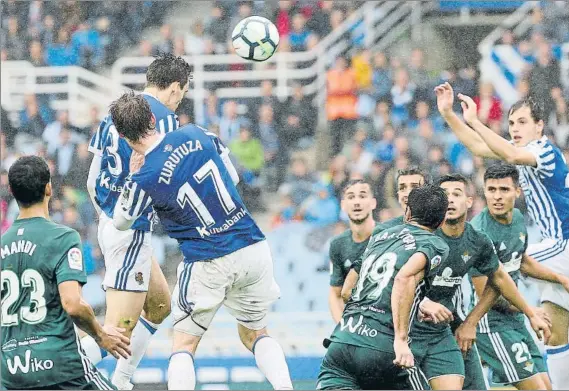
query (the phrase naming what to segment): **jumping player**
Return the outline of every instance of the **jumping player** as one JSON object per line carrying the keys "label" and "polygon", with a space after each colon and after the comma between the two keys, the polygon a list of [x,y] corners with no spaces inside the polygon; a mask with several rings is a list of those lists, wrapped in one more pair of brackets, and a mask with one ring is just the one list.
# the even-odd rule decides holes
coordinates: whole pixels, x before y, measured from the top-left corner
{"label": "jumping player", "polygon": [[195,388],[194,355],[202,336],[209,326],[219,307],[224,304],[237,320],[239,335],[246,348],[253,352],[259,368],[275,389],[291,389],[292,385],[282,347],[267,334],[267,313],[271,304],[279,297],[280,291],[274,279],[271,253],[264,236],[245,207],[222,155],[227,156],[222,142],[192,124],[164,136],[155,131],[150,107],[141,96],[127,93],[112,104],[110,112],[118,132],[138,154],[144,155],[144,162],[139,172],[134,166],[130,179],[123,189],[113,215],[113,224],[120,230],[128,229],[143,210],[152,205],[157,212],[163,226],[170,237],[177,239],[184,258],[178,268],[178,281],[173,294],[173,314],[174,322],[173,351],[168,368],[168,388],[177,390]]}
{"label": "jumping player", "polygon": [[10,189],[19,206],[18,218],[2,237],[1,257],[2,305],[1,325],[2,333],[2,385],[4,389],[62,389],[105,390],[116,389],[93,365],[85,355],[80,343],[74,324],[93,338],[101,348],[106,350],[116,357],[129,355],[128,338],[121,334],[125,330],[108,325],[102,326],[97,322],[93,310],[82,298],[81,287],[87,281],[82,255],[82,247],[79,235],[75,230],[50,221],[48,205],[52,190],[48,165],[42,158],[34,156],[27,156],[18,159],[10,168],[8,176]]}
{"label": "jumping player", "polygon": [[[520,182],[530,214],[540,229],[542,240],[539,244],[528,245],[527,255],[558,273],[569,277],[569,170],[561,151],[544,136],[544,117],[542,108],[530,97],[514,104],[508,112],[509,132],[512,139],[511,144],[483,124],[477,117],[477,106],[470,97],[459,94],[466,124],[452,111],[454,93],[450,84],[446,83],[435,87],[439,111],[459,139],[474,155],[502,160],[517,165],[520,172]],[[540,283],[541,291],[541,302],[552,323],[552,335],[546,347],[548,367],[554,389],[569,388],[569,294],[560,284]]]}
{"label": "jumping player", "polygon": [[[103,121],[91,141],[89,149],[94,154],[88,180],[88,189],[95,207],[99,213],[98,240],[105,262],[105,274],[103,285],[106,291],[106,308],[105,324],[114,325],[126,329],[126,335],[131,337],[132,356],[128,360],[120,359],[115,370],[112,381],[120,389],[132,389],[131,378],[147,348],[151,337],[161,322],[170,314],[170,292],[165,278],[156,260],[152,255],[151,236],[153,220],[151,207],[140,211],[140,217],[128,231],[119,231],[112,224],[114,208],[129,172],[132,151],[128,144],[120,137],[111,119],[108,115]],[[159,132],[168,133],[178,128],[178,119],[174,112],[189,88],[190,67],[182,58],[167,54],[155,59],[149,66],[146,75],[147,85],[142,95],[150,106]],[[94,362],[98,362],[102,358],[93,340],[88,337],[82,339],[83,345]]]}

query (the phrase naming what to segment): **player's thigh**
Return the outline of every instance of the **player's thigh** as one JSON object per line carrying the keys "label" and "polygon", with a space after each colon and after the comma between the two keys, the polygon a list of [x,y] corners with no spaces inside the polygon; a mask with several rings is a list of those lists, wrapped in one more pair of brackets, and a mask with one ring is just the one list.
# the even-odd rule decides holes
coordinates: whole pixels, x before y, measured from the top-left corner
{"label": "player's thigh", "polygon": [[464,358],[465,371],[465,375],[463,387],[464,390],[485,390],[489,389],[489,385],[485,376],[477,346],[475,343],[470,350],[469,350]]}
{"label": "player's thigh", "polygon": [[439,335],[433,336],[423,336],[429,340],[423,359],[419,363],[420,368],[427,378],[433,388],[432,379],[445,378],[445,383],[451,383],[452,377],[455,377],[462,387],[465,371],[463,357],[454,337],[449,329]]}
{"label": "player's thigh", "polygon": [[174,330],[184,333],[200,337],[205,333],[217,311],[225,299],[226,291],[234,279],[233,273],[229,264],[217,260],[188,263],[181,262],[177,270],[177,283],[172,294],[171,302]]}
{"label": "player's thigh", "polygon": [[548,343],[553,346],[565,345],[568,341],[569,317],[569,313],[565,308],[561,307],[553,302],[555,296],[559,297],[558,298],[557,302],[560,302],[563,294],[555,285],[551,284],[546,287],[542,296],[542,307],[549,316],[552,323],[551,332],[551,336]]}
{"label": "player's thigh", "polygon": [[106,303],[107,307],[105,315],[105,325],[109,325],[121,327],[126,329],[128,336],[132,332],[141,314],[147,296],[147,292],[137,292],[121,291],[110,288],[106,288]]}
{"label": "player's thigh", "polygon": [[380,351],[362,347],[355,347],[353,355],[352,364],[356,374],[356,380],[362,389],[404,390],[409,389],[409,375],[405,370],[393,363],[395,356],[393,351],[388,352]]}
{"label": "player's thigh", "polygon": [[170,313],[171,305],[171,296],[169,287],[166,279],[155,257],[152,257],[151,262],[152,262],[148,292],[144,306],[145,316],[151,321],[155,323],[160,323]]}
{"label": "player's thigh", "polygon": [[456,375],[443,375],[438,377],[430,379],[429,382],[432,390],[461,390],[463,386],[464,377]]}
{"label": "player's thigh", "polygon": [[[527,253],[543,265],[558,273],[569,277],[569,240],[559,241],[546,240],[539,243],[530,245],[528,248]],[[569,317],[569,293],[559,284],[555,284],[547,282],[539,282],[539,286],[541,291],[541,303],[549,302],[553,303],[565,310],[563,317]],[[556,324],[552,318],[554,329]]]}
{"label": "player's thigh", "polygon": [[361,389],[361,386],[357,383],[356,376],[353,369],[353,354],[355,346],[337,343],[331,343],[321,364],[316,386],[316,390],[334,390],[338,389],[351,390]]}
{"label": "player's thigh", "polygon": [[230,264],[236,275],[235,280],[227,294],[227,298],[224,303],[228,310],[237,320],[243,326],[251,330],[260,330],[266,327],[266,316],[271,306],[280,296],[280,290],[273,276],[273,262],[268,243],[264,240],[239,250],[227,256],[222,260]]}
{"label": "player's thigh", "polygon": [[484,361],[492,370],[494,383],[503,384],[515,384],[523,380],[533,377],[539,373],[539,369],[534,360],[530,352],[530,345],[534,343],[532,338],[524,327],[522,330],[511,330],[488,333],[479,333],[477,336],[477,344],[481,357]]}
{"label": "player's thigh", "polygon": [[137,230],[129,230],[121,231],[116,229],[111,220],[106,215],[102,214],[100,218],[98,233],[99,242],[105,262],[105,276],[103,280],[103,288],[110,288],[121,291],[140,292],[148,292],[152,262],[151,233]]}

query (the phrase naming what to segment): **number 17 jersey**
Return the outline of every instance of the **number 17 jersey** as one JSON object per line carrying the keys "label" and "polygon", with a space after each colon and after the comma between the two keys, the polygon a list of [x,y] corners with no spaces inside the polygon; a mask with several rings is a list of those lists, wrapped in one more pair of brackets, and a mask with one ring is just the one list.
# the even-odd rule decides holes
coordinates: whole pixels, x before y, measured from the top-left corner
{"label": "number 17 jersey", "polygon": [[164,228],[170,237],[177,239],[186,262],[191,262],[218,258],[265,239],[264,235],[254,221],[243,202],[221,156],[228,151],[218,138],[194,125],[187,125],[176,131],[166,135],[147,151],[143,167],[127,181],[120,200],[122,212],[129,220],[136,218],[137,211],[144,210],[147,205],[153,205]]}

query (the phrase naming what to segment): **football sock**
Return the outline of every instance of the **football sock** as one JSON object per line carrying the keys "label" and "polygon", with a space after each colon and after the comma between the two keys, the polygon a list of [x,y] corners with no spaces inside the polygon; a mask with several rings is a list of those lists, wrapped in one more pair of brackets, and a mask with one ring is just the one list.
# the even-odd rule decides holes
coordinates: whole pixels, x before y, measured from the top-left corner
{"label": "football sock", "polygon": [[271,384],[275,390],[289,390],[293,389],[288,367],[285,358],[283,350],[276,340],[268,336],[260,336],[254,343],[252,347],[252,351],[255,357],[255,360],[258,367]]}
{"label": "football sock", "polygon": [[559,346],[546,346],[547,362],[549,373],[552,383],[553,389],[556,390],[569,389],[569,344]]}
{"label": "football sock", "polygon": [[179,351],[173,353],[170,357],[168,369],[168,390],[194,390],[196,383],[194,361],[192,354],[187,351]]}
{"label": "football sock", "polygon": [[80,341],[82,347],[86,355],[90,360],[93,365],[97,365],[103,359],[108,355],[108,352],[101,348],[99,346],[96,342],[92,336],[86,335]]}

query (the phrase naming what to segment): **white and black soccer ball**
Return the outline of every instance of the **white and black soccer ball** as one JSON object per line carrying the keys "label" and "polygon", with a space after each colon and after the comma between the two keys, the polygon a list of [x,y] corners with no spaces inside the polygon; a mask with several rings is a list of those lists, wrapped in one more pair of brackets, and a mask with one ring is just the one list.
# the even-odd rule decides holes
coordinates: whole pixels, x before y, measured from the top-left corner
{"label": "white and black soccer ball", "polygon": [[276,26],[269,20],[263,17],[257,16],[251,16],[242,20],[237,24],[232,33],[232,43],[236,53],[241,57],[248,60],[259,61],[264,61],[270,58],[275,52],[278,46],[280,38]]}

